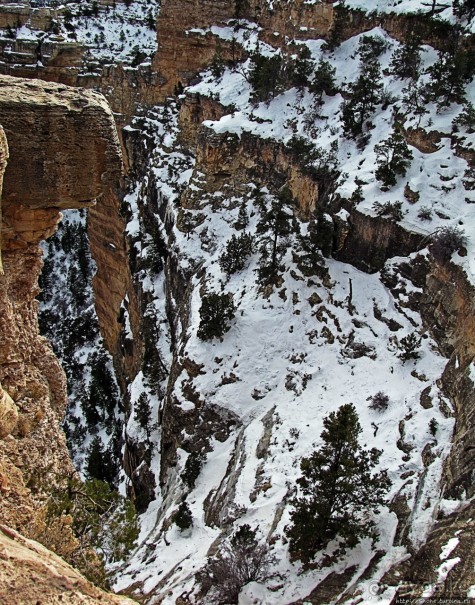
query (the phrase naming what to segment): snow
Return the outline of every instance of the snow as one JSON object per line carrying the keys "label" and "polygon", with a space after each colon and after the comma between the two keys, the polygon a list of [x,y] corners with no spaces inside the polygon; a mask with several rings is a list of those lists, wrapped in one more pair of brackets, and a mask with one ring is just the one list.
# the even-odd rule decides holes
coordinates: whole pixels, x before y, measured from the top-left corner
{"label": "snow", "polygon": [[[227,278],[218,262],[234,229],[240,204],[245,204],[250,216],[249,232],[256,235],[258,213],[252,205],[252,181],[236,192],[228,182],[210,194],[203,188],[206,176],[195,169],[195,158],[177,145],[177,104],[156,107],[129,127],[154,142],[148,174],[131,185],[123,203],[129,208],[126,232],[140,262],[152,259],[155,237],[164,242],[187,278],[191,294],[188,326],[181,323],[182,300],[167,299],[167,270],[140,269],[136,275],[158,334],[155,346],[168,370],[177,354],[203,366],[198,376],[189,377],[185,369],[172,386],[163,381],[156,392],[141,371],[129,385],[130,413],[124,430],[131,441],[145,441],[144,431],[135,420],[135,406],[143,392],[150,398],[153,419],[160,418],[167,389],[172,388],[178,414],[196,410],[183,389],[184,378],[207,404],[236,415],[240,423],[223,443],[211,436],[209,451],[194,488],[188,490],[180,477],[189,455],[182,447],[177,449],[177,462],[159,482],[162,429],[155,424],[150,437],[153,447],[152,468],[156,473],[156,498],[142,516],[138,548],[115,576],[114,589],[121,590],[141,582],[146,593],[160,584],[165,603],[173,603],[186,590],[192,597],[196,588],[194,576],[224,533],[205,522],[205,508],[229,479],[226,472],[233,462],[236,481],[229,495],[235,527],[247,523],[258,531],[259,538],[270,540],[276,560],[267,581],[249,584],[240,595],[240,604],[280,605],[304,598],[328,575],[356,566],[351,583],[366,602],[391,603],[395,588],[380,590],[379,581],[393,566],[409,557],[406,547],[393,545],[398,520],[386,505],[375,518],[380,537],[377,547],[385,553],[369,574],[364,574],[375,553],[366,539],[331,567],[303,571],[299,564],[290,562],[284,528],[290,521],[291,499],[297,492],[300,460],[320,445],[324,418],[345,403],[354,403],[363,429],[362,445],[381,449],[380,469],[387,469],[392,485],[389,497],[404,496],[411,513],[408,521],[410,546],[417,549],[425,540],[438,513],[454,512],[461,502],[442,499],[441,478],[454,427],[451,406],[437,387],[446,362],[425,330],[418,314],[407,307],[408,295],[418,289],[405,279],[403,292],[396,296],[383,284],[380,272],[371,275],[334,260],[327,260],[328,280],[302,275],[291,253],[296,240],[288,242],[281,284],[265,297],[256,282],[258,254],[254,252],[244,270]],[[420,126],[443,134],[435,152],[426,154],[414,148],[411,169],[387,192],[375,180],[376,146],[391,134],[394,108],[402,109],[403,90],[412,84],[389,75],[390,55],[400,45],[379,27],[365,34],[381,37],[387,45],[380,58],[384,88],[397,99],[392,106],[376,108],[368,145],[362,152],[353,141],[343,139],[340,114],[343,95],[323,96],[324,106],[316,112],[310,91],[291,88],[267,102],[254,103],[247,77],[252,64],[249,58],[235,69],[227,67],[219,79],[208,70],[186,93],[216,97],[229,111],[220,119],[203,123],[217,134],[241,137],[244,132],[285,144],[298,135],[327,152],[338,142],[337,157],[341,171],[336,194],[349,198],[359,183],[363,185],[358,210],[374,217],[376,201],[403,202],[403,228],[428,236],[444,226],[462,226],[468,238],[468,255],[452,257],[475,281],[475,204],[468,203],[462,177],[468,163],[455,153],[451,124],[463,108],[455,103],[441,112],[431,106],[422,118],[406,113],[402,117],[404,128]],[[91,45],[90,53],[97,61],[131,60],[135,44],[150,57],[157,41],[145,24],[147,10],[158,11],[158,3],[139,0],[128,10],[122,3],[108,20],[73,17],[78,39]],[[238,311],[223,338],[204,342],[197,336],[203,292],[231,292]],[[362,35],[353,37],[330,54],[323,52],[321,40],[304,42],[316,63],[323,58],[335,66],[337,85],[345,86],[354,81],[360,69],[357,51]],[[259,40],[258,26],[242,21],[239,29],[229,26],[190,29],[196,37],[210,33],[226,41],[234,39],[249,52],[257,48],[268,57],[279,51]],[[421,0],[347,0],[348,7],[385,12],[428,11]],[[456,536],[442,546],[436,582],[442,582],[461,559],[449,558],[459,543]],[[422,336],[420,358],[402,363],[397,342],[415,331]],[[193,527],[183,533],[170,521],[185,493],[193,515]],[[185,208],[186,217],[198,224],[186,234],[178,228],[181,196],[185,190],[195,204]],[[381,391],[389,396],[388,409],[378,412],[369,406],[372,396]],[[437,61],[437,52],[426,45],[422,54],[424,70]],[[395,332],[376,317],[375,308],[402,327]],[[427,409],[420,404],[421,392],[429,387],[434,407]],[[124,304],[124,337],[133,338],[126,300]],[[406,184],[420,195],[420,202],[412,203],[403,196]],[[264,440],[264,418],[272,424],[268,444],[258,456]],[[475,146],[475,135],[458,133],[466,147]],[[395,257],[385,267],[396,272],[398,265],[411,259]],[[366,355],[352,356],[352,344],[366,347]],[[422,206],[430,208],[431,221],[418,217]],[[158,200],[153,207],[148,194],[156,186]],[[475,84],[468,86],[468,98],[475,101]],[[453,20],[450,7],[438,17]],[[350,214],[343,209],[336,216],[345,222]],[[36,35],[25,27],[20,34],[26,38]],[[475,366],[471,364],[468,373],[475,385]],[[421,456],[430,449],[431,456],[427,466]],[[154,233],[142,216],[144,206]],[[436,420],[436,436],[428,427]],[[104,43],[92,43],[103,34]],[[172,315],[177,326],[167,323]],[[321,303],[310,302],[316,294]],[[236,381],[223,380],[234,374]],[[79,352],[87,360],[88,350]]]}
{"label": "snow", "polygon": [[[208,120],[203,124],[217,133],[241,136],[244,131],[266,139],[274,139],[286,144],[294,135],[305,138],[324,150],[329,150],[332,143],[338,142],[338,162],[343,172],[338,184],[337,194],[349,198],[356,188],[355,180],[362,182],[362,199],[357,208],[364,213],[375,216],[375,201],[402,202],[403,219],[399,223],[409,230],[429,237],[443,227],[460,227],[468,239],[468,253],[464,258],[455,253],[452,260],[464,269],[471,281],[475,283],[475,204],[470,203],[470,192],[463,186],[463,177],[468,163],[456,154],[456,149],[451,139],[453,121],[462,110],[462,105],[453,104],[440,111],[433,105],[428,105],[426,114],[421,119],[406,112],[402,114],[405,128],[420,127],[441,133],[442,137],[434,153],[424,153],[412,146],[413,160],[407,174],[387,191],[382,191],[381,184],[375,178],[377,163],[376,145],[387,138],[392,132],[393,111],[402,107],[401,102],[405,88],[412,85],[388,74],[392,53],[400,44],[378,27],[343,42],[332,54],[324,54],[321,41],[298,42],[308,47],[315,62],[323,58],[336,68],[336,83],[344,86],[355,80],[360,68],[357,54],[358,44],[363,36],[375,36],[385,41],[386,48],[378,59],[381,65],[383,88],[397,99],[385,109],[379,108],[375,114],[369,143],[362,156],[354,141],[341,138],[340,114],[342,99],[340,94],[330,97],[324,96],[325,104],[320,112],[312,111],[313,97],[308,91],[288,90],[267,102],[252,103],[251,90],[246,78],[251,66],[250,58],[234,70],[227,68],[219,79],[205,71],[200,82],[187,90],[192,93],[217,97],[222,104],[229,107],[229,112],[219,120]],[[423,72],[437,60],[437,51],[424,45],[422,55],[423,63],[421,81],[427,81],[428,76]],[[256,31],[243,29],[238,33],[245,41],[250,51],[258,44]],[[406,184],[419,194],[419,202],[411,203],[404,195]],[[475,83],[467,87],[467,99],[475,102]],[[279,52],[259,43],[259,52],[269,55]],[[473,145],[471,135],[459,133],[464,145]],[[423,207],[430,212],[430,221],[419,216]],[[231,35],[225,27],[214,32],[222,36]]]}
{"label": "snow", "polygon": [[[188,455],[181,449],[176,469],[170,470],[166,499],[151,505],[143,517],[142,544],[115,582],[116,590],[139,580],[149,589],[164,580],[170,604],[186,588],[191,590],[193,573],[205,562],[205,555],[220,533],[204,524],[203,502],[218,489],[233,454],[246,463],[238,472],[232,500],[239,513],[239,524],[248,523],[263,537],[268,536],[277,510],[293,495],[299,473],[299,460],[318,447],[323,418],[342,404],[352,402],[356,406],[363,429],[362,443],[382,450],[380,468],[387,468],[392,482],[390,497],[403,493],[412,511],[410,536],[415,548],[423,542],[437,512],[443,462],[449,451],[454,419],[445,417],[436,401],[443,397],[436,385],[446,363],[429,337],[422,338],[421,359],[403,364],[398,357],[397,339],[422,328],[420,318],[387,290],[377,274],[369,275],[343,263],[328,259],[329,283],[301,278],[289,251],[285,257],[284,283],[267,298],[263,298],[255,282],[256,254],[245,269],[227,279],[217,261],[233,231],[241,198],[251,210],[250,197],[228,195],[225,190],[200,198],[200,210],[186,210],[191,216],[199,212],[203,219],[199,227],[187,234],[173,228],[173,247],[179,251],[182,266],[201,267],[191,278],[190,324],[179,353],[204,367],[190,382],[207,404],[230,410],[240,418],[241,426],[223,443],[214,441],[196,485],[187,498],[195,520],[191,532],[179,532],[175,526],[165,531],[163,523],[177,505],[182,488],[179,476]],[[247,589],[242,596],[243,604],[263,594],[268,605],[279,605],[304,597],[331,571],[341,571],[356,564],[354,581],[366,595],[391,566],[409,556],[405,548],[392,546],[398,519],[385,507],[375,519],[381,537],[378,546],[386,553],[370,578],[359,579],[374,553],[366,540],[330,569],[301,572],[298,565],[289,562],[283,531],[290,518],[288,504],[272,533],[276,562],[271,572],[293,580],[277,588],[272,580]],[[163,205],[168,198],[167,223],[174,224],[174,203],[181,183],[201,193],[202,174],[193,171],[177,150],[168,156],[157,149],[152,171]],[[238,311],[223,339],[203,342],[197,336],[202,286],[208,291],[232,292]],[[270,413],[274,425],[266,455],[257,458],[256,449],[263,436],[263,418]],[[387,411],[371,410],[368,400],[379,390],[388,394],[390,402]],[[349,342],[365,343],[376,355],[354,358],[347,354]],[[174,395],[182,410],[194,408],[182,391],[183,374],[174,385]],[[375,306],[403,327],[395,334],[373,315]],[[435,406],[426,410],[419,403],[421,391],[430,385]],[[159,139],[164,137],[164,127],[160,118],[148,123]],[[431,447],[435,460],[426,468],[420,455],[425,447]],[[433,417],[438,423],[436,440],[430,433],[429,423]],[[147,558],[147,550],[152,542],[160,556]],[[308,302],[313,293],[323,300],[316,308]],[[287,92],[282,107],[297,96],[296,90]],[[256,231],[257,213],[250,217],[249,232]],[[234,373],[238,381],[223,385],[223,378]],[[336,340],[329,342],[323,328],[330,330]],[[348,311],[351,280],[353,315]],[[390,602],[390,591],[377,597]],[[397,445],[401,440],[406,445],[403,452]],[[169,123],[170,133],[175,132],[173,122]],[[407,259],[393,259],[394,265]],[[219,198],[219,206],[210,205]],[[406,292],[414,287],[406,283]]]}
{"label": "snow", "polygon": [[455,537],[455,538],[450,539],[447,544],[443,546],[440,554],[439,557],[442,561],[447,560],[450,555],[454,549],[458,546],[459,542],[459,538]]}
{"label": "snow", "polygon": [[[89,54],[89,58],[103,64],[121,62],[125,64],[148,64],[157,48],[157,41],[155,23],[160,4],[159,0],[135,0],[128,5],[119,1],[115,6],[98,6],[98,14],[94,15],[88,2],[69,2],[66,8],[70,15],[70,27],[66,27],[65,11],[59,10],[55,17],[55,21],[60,29],[60,33],[43,32],[31,28],[26,24],[16,30],[16,38],[19,42],[26,41],[58,42],[63,43],[73,42],[85,46]],[[140,60],[136,59],[141,52]]]}

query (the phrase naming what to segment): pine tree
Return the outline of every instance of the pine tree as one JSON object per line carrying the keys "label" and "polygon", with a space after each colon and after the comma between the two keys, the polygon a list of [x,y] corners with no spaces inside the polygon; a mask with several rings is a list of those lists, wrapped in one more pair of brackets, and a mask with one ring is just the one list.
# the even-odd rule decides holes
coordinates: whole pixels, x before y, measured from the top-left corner
{"label": "pine tree", "polygon": [[333,51],[340,45],[344,38],[346,29],[350,21],[350,11],[344,4],[344,2],[340,2],[334,6],[334,17],[332,26],[327,40],[322,47],[323,50],[328,51]]}
{"label": "pine tree", "polygon": [[87,453],[85,468],[86,474],[90,479],[97,479],[106,483],[112,488],[114,488],[120,465],[120,458],[116,458],[112,441],[105,449],[100,438],[96,436],[91,443]]}
{"label": "pine tree", "polygon": [[238,236],[233,235],[226,245],[226,249],[219,258],[219,263],[221,268],[228,276],[241,270],[245,267],[247,260],[252,253],[253,249],[253,239],[251,235],[247,233],[244,233]]}
{"label": "pine tree", "polygon": [[456,15],[461,19],[467,19],[468,21],[472,20],[475,15],[475,0],[453,0],[453,10]]}
{"label": "pine tree", "polygon": [[178,509],[173,516],[173,522],[178,526],[181,531],[188,529],[193,525],[193,517],[189,506],[186,501],[181,503]]}
{"label": "pine tree", "polygon": [[288,189],[283,189],[277,198],[273,198],[270,203],[264,200],[256,202],[260,213],[260,219],[257,225],[256,232],[261,235],[260,252],[260,263],[258,271],[259,281],[264,285],[274,283],[277,276],[281,268],[280,261],[282,254],[286,248],[286,238],[292,231],[292,209],[294,201]]}
{"label": "pine tree", "polygon": [[403,45],[399,46],[392,55],[390,67],[394,75],[400,78],[410,78],[415,81],[419,78],[421,63],[422,63],[421,54],[421,37],[411,31],[407,36]]}
{"label": "pine tree", "polygon": [[167,377],[167,370],[157,349],[157,344],[160,338],[160,333],[153,309],[149,306],[143,317],[142,329],[144,345],[143,364],[143,371],[146,382],[145,384],[160,394],[161,385],[162,381]]}
{"label": "pine tree", "polygon": [[291,80],[293,85],[299,88],[302,88],[308,85],[310,75],[313,70],[313,64],[311,52],[307,46],[303,46],[300,54],[295,61],[291,74]]}
{"label": "pine tree", "polygon": [[374,448],[370,450],[363,449],[359,442],[359,436],[362,430],[353,404],[345,404],[323,420],[324,430],[321,434],[323,445],[308,458],[303,458],[301,462],[302,475],[297,481],[303,494],[293,500],[295,509],[291,514],[292,525],[286,530],[290,541],[290,552],[293,557],[307,563],[311,561],[318,551],[326,547],[331,540],[338,539],[341,554],[346,547],[354,547],[362,538],[371,537],[374,542],[377,538],[374,522],[368,517],[371,512],[376,513],[385,500],[385,495],[391,485],[386,472],[372,473],[379,460],[381,451]]}
{"label": "pine tree", "polygon": [[345,136],[351,138],[356,138],[363,133],[364,128],[367,124],[367,121],[373,112],[376,106],[381,100],[381,94],[383,87],[381,79],[380,66],[377,61],[371,61],[364,69],[356,81],[349,85],[348,90],[348,99],[343,102],[342,109],[343,132]]}
{"label": "pine tree", "polygon": [[407,111],[413,114],[417,117],[417,128],[419,126],[423,116],[428,113],[426,98],[426,88],[424,84],[414,84],[402,90],[403,95],[402,102]]}
{"label": "pine tree", "polygon": [[254,91],[252,96],[255,101],[268,101],[280,92],[286,79],[285,66],[282,56],[278,54],[268,57],[255,52],[252,56],[252,66],[248,76],[248,80]]}
{"label": "pine tree", "polygon": [[149,441],[152,429],[152,414],[151,410],[150,401],[146,393],[144,391],[139,397],[136,404],[134,411],[134,419],[145,432],[147,441]]}
{"label": "pine tree", "polygon": [[214,557],[209,560],[200,579],[201,586],[211,598],[208,602],[217,603],[238,603],[240,592],[245,585],[253,581],[261,581],[265,579],[269,565],[274,561],[274,557],[269,553],[269,547],[267,543],[259,543],[256,531],[251,529],[248,524],[243,524],[228,541],[223,543]]}
{"label": "pine tree", "polygon": [[90,445],[87,454],[85,469],[87,476],[91,479],[97,479],[101,481],[106,481],[105,477],[109,475],[106,462],[106,458],[103,444],[101,439],[97,436],[95,436]]}
{"label": "pine tree", "polygon": [[359,56],[361,65],[363,67],[368,64],[375,61],[383,52],[386,48],[387,44],[385,40],[379,36],[364,35],[360,40],[357,51],[357,55]]}
{"label": "pine tree", "polygon": [[462,31],[459,27],[454,27],[448,43],[448,48],[440,52],[438,60],[427,70],[431,78],[425,89],[427,102],[436,102],[439,109],[448,106],[453,102],[463,102],[465,98],[465,85],[473,77],[475,70],[474,51],[470,46],[466,45]]}
{"label": "pine tree", "polygon": [[298,236],[299,254],[297,258],[298,265],[303,274],[306,276],[316,275],[321,273],[323,269],[323,259],[321,247],[321,242],[318,231],[316,221],[313,221],[309,223],[306,235]]}
{"label": "pine tree", "polygon": [[93,353],[88,360],[91,365],[91,380],[89,386],[89,407],[93,407],[98,411],[101,420],[108,425],[113,424],[115,411],[116,406],[118,402],[118,390],[109,366],[108,356],[104,353]]}
{"label": "pine tree", "polygon": [[235,308],[231,294],[223,294],[211,293],[211,294],[203,296],[200,311],[200,323],[197,334],[201,340],[209,340],[221,337],[225,332],[229,330],[229,322],[234,318],[235,312]]}
{"label": "pine tree", "polygon": [[463,127],[467,128],[467,133],[472,134],[475,130],[475,107],[471,102],[467,102],[464,106],[463,110],[453,121],[453,125],[457,127]]}
{"label": "pine tree", "polygon": [[238,217],[235,223],[234,224],[234,228],[238,230],[245,230],[246,228],[249,224],[249,219],[248,214],[246,208],[246,202],[242,202],[242,203],[239,209]]}
{"label": "pine tree", "polygon": [[377,157],[377,162],[378,166],[375,172],[375,176],[386,187],[394,186],[397,181],[397,176],[404,176],[406,173],[414,154],[409,149],[405,139],[399,128],[396,127],[394,131],[388,139],[375,146],[375,150]]}
{"label": "pine tree", "polygon": [[332,67],[330,63],[324,60],[320,60],[319,64],[317,65],[313,79],[309,87],[310,91],[314,94],[317,104],[321,104],[323,93],[330,95],[334,95],[336,92],[335,75],[336,71],[334,67]]}

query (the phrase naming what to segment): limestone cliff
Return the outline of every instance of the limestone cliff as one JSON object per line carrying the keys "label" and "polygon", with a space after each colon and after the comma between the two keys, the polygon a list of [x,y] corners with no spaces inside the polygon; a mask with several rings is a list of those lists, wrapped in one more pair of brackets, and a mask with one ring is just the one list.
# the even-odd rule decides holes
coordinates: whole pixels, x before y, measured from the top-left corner
{"label": "limestone cliff", "polygon": [[[9,162],[4,181],[2,236],[3,273],[0,277],[0,379],[3,389],[0,404],[0,479],[2,496],[0,503],[2,520],[19,531],[28,531],[39,504],[58,481],[74,472],[60,425],[66,407],[66,387],[64,373],[48,342],[39,335],[37,317],[38,276],[42,265],[39,242],[50,235],[61,217],[60,208],[90,206],[105,192],[115,186],[121,172],[121,156],[113,118],[105,100],[98,94],[35,81],[26,81],[2,77],[0,81],[0,121],[9,140]],[[43,594],[52,604],[65,592],[69,594],[71,603],[122,602],[94,588],[59,559],[38,545],[28,544],[16,533],[2,533],[3,570],[0,592],[9,595],[9,602],[25,603],[34,595]],[[6,138],[1,136],[0,156],[3,168],[7,155]]]}

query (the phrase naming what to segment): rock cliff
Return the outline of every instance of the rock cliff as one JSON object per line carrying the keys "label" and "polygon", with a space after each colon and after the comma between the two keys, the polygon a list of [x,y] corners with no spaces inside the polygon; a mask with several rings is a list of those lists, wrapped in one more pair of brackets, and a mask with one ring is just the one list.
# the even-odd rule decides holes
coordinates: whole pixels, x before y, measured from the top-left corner
{"label": "rock cliff", "polygon": [[[3,169],[9,156],[4,182],[2,205],[2,243],[3,271],[0,277],[0,379],[2,386],[0,416],[0,473],[2,497],[0,503],[2,521],[20,531],[28,531],[40,502],[47,496],[52,486],[74,472],[60,425],[66,407],[66,387],[64,373],[48,342],[39,335],[37,313],[38,278],[42,264],[39,242],[51,234],[61,217],[60,209],[92,206],[102,194],[109,195],[121,174],[121,156],[113,117],[103,97],[95,93],[68,89],[64,86],[2,77],[0,81],[0,122],[4,128],[1,132],[0,162]],[[5,529],[2,533],[2,557],[4,561],[0,592],[11,602],[25,603],[38,594],[52,602],[61,601],[61,594],[67,593],[71,603],[124,602],[94,588],[59,559],[40,546],[29,543],[15,533]]]}
{"label": "rock cliff", "polygon": [[26,539],[18,533],[3,525],[0,528],[0,558],[2,562],[0,573],[0,600],[11,605],[25,605],[29,603],[45,602],[49,605],[56,605],[61,603],[71,605],[133,605],[134,601],[127,598],[106,593],[93,585],[59,557],[35,541]]}

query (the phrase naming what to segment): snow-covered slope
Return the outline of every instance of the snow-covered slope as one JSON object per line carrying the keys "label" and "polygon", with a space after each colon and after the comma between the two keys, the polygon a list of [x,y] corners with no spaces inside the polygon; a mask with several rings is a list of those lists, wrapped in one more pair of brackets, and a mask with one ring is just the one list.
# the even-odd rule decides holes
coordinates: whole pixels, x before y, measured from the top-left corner
{"label": "snow-covered slope", "polygon": [[[439,511],[456,510],[459,500],[443,500],[442,472],[451,447],[455,410],[441,388],[441,376],[447,364],[413,304],[421,292],[400,268],[415,260],[427,262],[431,237],[447,228],[463,233],[463,246],[450,257],[474,283],[475,275],[475,210],[471,166],[474,137],[471,127],[456,122],[475,100],[474,80],[464,81],[464,94],[444,105],[427,101],[421,110],[408,100],[417,83],[394,75],[392,58],[401,45],[380,27],[354,36],[331,49],[321,40],[299,41],[283,53],[262,41],[258,25],[243,21],[226,26],[197,29],[192,33],[240,43],[250,55],[240,63],[212,66],[178,101],[154,109],[127,129],[126,136],[142,139],[147,168],[130,177],[126,201],[130,216],[127,231],[136,269],[135,278],[146,301],[144,315],[153,319],[155,353],[161,361],[161,378],[152,382],[144,369],[129,386],[130,407],[125,428],[128,439],[151,446],[150,466],[156,477],[155,499],[141,517],[140,545],[130,559],[113,569],[116,590],[135,588],[149,603],[204,602],[197,573],[236,529],[246,524],[256,531],[260,544],[268,543],[273,559],[266,578],[243,588],[239,603],[289,604],[306,597],[330,574],[346,572],[344,584],[328,598],[334,602],[347,586],[346,601],[390,603],[398,585],[379,583],[387,571],[423,544]],[[293,206],[292,231],[282,241],[281,267],[272,287],[259,281],[260,253],[264,238],[260,205],[269,208],[278,198],[280,183],[230,175],[221,187],[207,181],[206,155],[197,158],[179,141],[178,110],[186,95],[221,103],[223,118],[203,122],[208,136],[231,134],[237,142],[247,133],[291,151],[297,138],[318,156],[326,158],[337,176],[328,203],[316,210],[331,224],[333,208],[343,206],[374,219],[383,205],[400,211],[383,219],[421,237],[420,250],[407,257],[391,257],[380,272],[369,274],[331,258],[320,259],[310,272],[301,264],[302,240],[310,239],[315,220]],[[367,539],[333,563],[307,570],[289,557],[287,531],[302,460],[320,445],[324,417],[350,401],[355,405],[363,430],[362,445],[382,449],[379,469],[387,469],[392,483],[387,503],[374,518],[380,537],[375,549]],[[312,78],[321,59],[335,69],[335,90],[318,101],[318,91],[284,84],[264,101],[255,101],[250,83],[255,53],[294,62],[308,47]],[[359,138],[345,135],[342,112],[355,80],[368,68],[361,59],[361,44],[376,40],[382,96],[376,103]],[[395,131],[404,132],[412,158],[393,186],[385,186],[375,177],[381,159],[380,146]],[[235,306],[234,317],[222,337],[205,340],[199,336],[203,298],[210,293],[227,294]],[[250,218],[245,230],[255,244],[242,269],[228,276],[219,262],[232,236],[244,233],[236,224],[242,211]],[[364,3],[348,0],[347,7],[386,12],[429,12],[427,3],[414,1]],[[418,88],[431,83],[431,70],[443,55],[428,45],[422,46]],[[401,360],[404,339],[414,333],[420,341],[415,359]],[[145,393],[153,420],[147,430],[137,420],[136,411]],[[192,526],[180,530],[173,518],[185,501],[191,514]],[[379,411],[370,405],[377,392],[388,396],[388,407]],[[445,548],[440,578],[449,565],[459,564]],[[453,23],[453,9],[448,5],[436,15]],[[301,169],[319,169],[318,160],[303,159]],[[336,218],[343,223],[348,220],[348,211],[340,208]],[[110,60],[103,48],[96,56]]]}
{"label": "snow-covered slope", "polygon": [[[223,443],[210,435],[210,448],[194,488],[190,490],[181,479],[189,453],[178,448],[178,465],[170,471],[167,484],[142,518],[142,545],[116,577],[117,590],[139,581],[145,594],[160,585],[160,594],[169,590],[166,602],[173,603],[181,593],[195,590],[193,574],[204,564],[208,550],[221,533],[219,527],[209,523],[210,501],[228,500],[219,515],[223,528],[249,523],[262,541],[271,539],[276,560],[267,581],[256,593],[259,602],[281,604],[305,597],[319,581],[333,571],[356,565],[353,579],[356,583],[375,553],[365,541],[336,566],[301,574],[300,566],[289,562],[284,529],[289,522],[289,498],[294,495],[300,460],[319,445],[323,418],[344,403],[355,403],[363,428],[362,443],[382,449],[381,468],[388,468],[392,483],[391,496],[404,496],[411,511],[410,542],[417,547],[423,542],[440,502],[440,480],[443,461],[449,450],[453,423],[450,404],[436,385],[445,364],[430,336],[423,334],[420,359],[402,363],[398,341],[421,328],[420,318],[405,305],[414,286],[407,282],[399,300],[382,283],[379,274],[369,275],[334,260],[327,260],[328,279],[304,276],[293,260],[292,249],[296,249],[297,233],[289,241],[282,281],[267,298],[256,281],[257,253],[252,256],[244,270],[228,278],[219,267],[219,258],[232,234],[242,202],[250,215],[249,233],[256,235],[258,212],[252,201],[252,182],[247,196],[219,194],[219,205],[200,207],[200,227],[186,234],[174,228],[168,239],[183,269],[200,266],[199,276],[193,276],[189,326],[178,347],[180,359],[189,359],[201,369],[193,379],[184,368],[174,383],[173,396],[178,404],[175,414],[193,412],[194,406],[187,395],[191,387],[208,406],[231,411],[240,424]],[[148,178],[155,179],[168,225],[176,224],[177,194],[192,172],[178,149],[172,154],[157,152]],[[202,291],[232,293],[237,310],[228,332],[220,339],[204,342],[197,337]],[[405,546],[392,546],[398,518],[389,508],[384,508],[376,520],[381,537],[378,545],[386,554],[360,588],[365,594],[392,564],[408,555]],[[183,533],[169,521],[184,493],[193,515],[193,528]],[[371,397],[381,390],[391,401],[386,411],[371,410]],[[155,123],[157,143],[163,142],[163,124],[151,119],[147,124],[148,134]],[[435,404],[428,409],[421,404],[423,391]],[[136,215],[130,227],[136,237],[141,233]],[[171,125],[165,145],[171,146],[174,129]],[[423,460],[430,450],[432,461],[427,467]],[[139,194],[138,207],[148,203]],[[301,223],[299,228],[304,235],[308,226]],[[394,268],[404,259],[393,259]]]}

